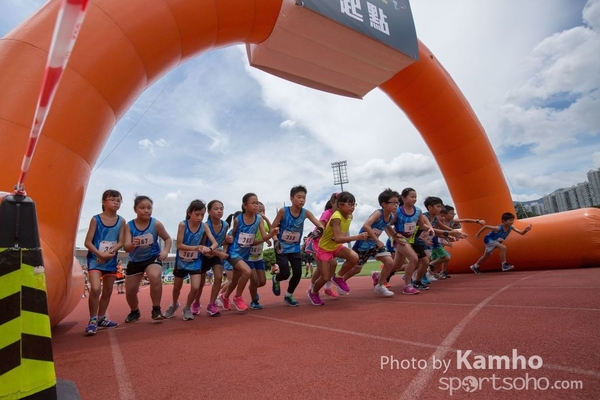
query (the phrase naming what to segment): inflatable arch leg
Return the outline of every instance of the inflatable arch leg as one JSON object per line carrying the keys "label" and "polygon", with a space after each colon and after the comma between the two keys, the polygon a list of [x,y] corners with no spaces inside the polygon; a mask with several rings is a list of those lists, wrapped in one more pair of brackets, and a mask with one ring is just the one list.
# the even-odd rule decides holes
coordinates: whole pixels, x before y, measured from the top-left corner
{"label": "inflatable arch leg", "polygon": [[[211,49],[241,43],[258,43],[268,38],[278,18],[281,0],[168,0],[158,1],[132,0],[125,2],[97,0],[89,4],[85,22],[53,103],[52,111],[42,133],[27,181],[27,193],[36,200],[39,212],[39,225],[46,268],[51,322],[55,324],[71,312],[78,300],[79,289],[73,290],[73,250],[81,205],[92,167],[117,121],[141,93],[165,72],[184,61]],[[419,43],[420,59],[380,87],[408,115],[429,145],[446,179],[460,215],[497,221],[502,213],[513,208],[498,162],[482,128],[470,107],[448,74],[423,45]],[[0,41],[0,87],[4,93],[0,101],[0,146],[3,154],[3,173],[0,177],[0,188],[11,188],[18,174],[22,154],[26,144],[40,82],[58,2],[49,2],[37,13]],[[524,240],[511,240],[510,259],[521,267],[534,268],[586,266],[599,261],[598,210],[582,210],[559,216],[551,215],[528,220],[536,226]],[[477,241],[465,241],[455,251],[453,265],[465,270],[483,248]],[[594,234],[581,235],[594,229]]]}

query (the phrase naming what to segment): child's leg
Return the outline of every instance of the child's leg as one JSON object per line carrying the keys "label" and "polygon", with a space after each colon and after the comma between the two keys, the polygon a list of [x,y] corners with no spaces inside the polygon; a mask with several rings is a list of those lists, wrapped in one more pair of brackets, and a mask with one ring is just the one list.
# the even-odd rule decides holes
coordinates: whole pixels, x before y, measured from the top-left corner
{"label": "child's leg", "polygon": [[[245,261],[239,261],[233,269],[240,271],[240,275],[237,283],[236,292],[236,297],[242,297],[244,291],[248,281],[251,276],[251,269]],[[230,289],[228,287],[228,292]]]}
{"label": "child's leg", "polygon": [[138,294],[139,288],[143,277],[143,273],[133,275],[128,275],[125,280],[126,298],[127,302],[129,306],[132,311],[138,310],[139,305]]}
{"label": "child's leg", "polygon": [[489,258],[492,253],[492,251],[489,252],[485,251],[484,253],[478,260],[475,264],[475,266],[479,266]]}
{"label": "child's leg", "polygon": [[115,275],[103,275],[103,283],[101,296],[99,301],[98,312],[98,316],[105,316],[110,300],[113,290],[114,283],[115,279]]}
{"label": "child's leg", "polygon": [[98,270],[91,270],[88,274],[89,293],[88,306],[89,310],[90,318],[98,316],[100,296],[102,283],[101,279],[102,273]]}
{"label": "child's leg", "polygon": [[313,276],[313,277],[318,274],[318,279],[314,283],[312,289],[312,293],[318,293],[325,284],[327,282],[332,278],[336,268],[332,268],[329,260],[321,260],[317,259],[317,270]]}
{"label": "child's leg", "polygon": [[254,302],[256,298],[257,294],[258,278],[257,274],[257,270],[255,268],[251,268],[251,274],[249,286],[249,291],[252,303],[253,302]]}
{"label": "child's leg", "polygon": [[180,294],[183,284],[184,278],[182,277],[177,277],[177,275],[174,279],[172,294],[172,303],[173,305],[177,305]]}
{"label": "child's leg", "polygon": [[395,269],[399,270],[406,259],[407,263],[405,269],[404,282],[405,280],[405,286],[410,286],[413,273],[418,261],[418,257],[410,244],[407,243],[403,244],[397,244],[396,249],[397,254],[395,258],[394,265]]}
{"label": "child's leg", "polygon": [[301,280],[302,272],[302,264],[301,257],[300,253],[288,254],[289,263],[291,266],[292,272],[292,276],[289,282],[288,289],[288,294],[293,294]]}
{"label": "child's leg", "polygon": [[420,282],[425,274],[427,270],[429,262],[429,258],[427,256],[420,258],[418,261],[418,267],[416,277],[416,281]]}
{"label": "child's leg", "polygon": [[377,258],[378,261],[382,262],[383,266],[382,270],[379,274],[378,284],[383,286],[386,282],[386,278],[390,275],[393,270],[394,266],[394,262],[392,257],[390,256],[383,256],[385,257]]}
{"label": "child's leg", "polygon": [[506,262],[507,247],[506,246],[502,244],[499,244],[495,247],[498,248],[500,251],[500,257],[502,264],[505,264]]}
{"label": "child's leg", "polygon": [[289,254],[276,254],[276,263],[278,264],[280,271],[275,276],[275,281],[280,282],[289,279],[290,275],[290,263]]}
{"label": "child's leg", "polygon": [[146,267],[146,274],[148,278],[150,286],[150,295],[153,307],[160,307],[160,305],[162,294],[162,266],[157,264],[152,264]]}
{"label": "child's leg", "polygon": [[199,291],[202,283],[202,278],[205,274],[190,274],[190,291],[187,297],[185,306],[188,310],[190,308],[193,302],[194,302]]}
{"label": "child's leg", "polygon": [[[211,291],[209,304],[214,303],[215,303],[217,297],[221,288],[222,278],[223,275],[222,270],[222,265],[218,264],[212,266],[214,275],[214,282]],[[195,301],[199,301],[198,295],[197,297],[198,300]]]}

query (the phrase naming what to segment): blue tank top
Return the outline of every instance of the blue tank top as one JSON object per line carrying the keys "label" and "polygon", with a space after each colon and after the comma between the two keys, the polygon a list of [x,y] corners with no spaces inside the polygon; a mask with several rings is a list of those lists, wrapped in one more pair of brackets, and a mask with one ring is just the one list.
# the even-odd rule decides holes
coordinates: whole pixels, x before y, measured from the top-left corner
{"label": "blue tank top", "polygon": [[134,221],[132,220],[128,222],[131,232],[133,241],[138,240],[141,246],[135,247],[133,251],[129,253],[129,257],[130,261],[137,262],[145,261],[160,255],[161,249],[158,240],[158,236],[155,225],[156,219],[151,217],[148,227],[143,230],[139,230],[135,225]]}
{"label": "blue tank top", "polygon": [[[123,218],[119,216],[117,222],[112,226],[108,226],[104,225],[99,215],[95,215],[94,218],[96,221],[96,227],[92,241],[93,245],[101,252],[110,251],[115,247],[119,240],[119,236],[120,230],[124,222]],[[90,251],[87,252],[87,264],[89,270],[95,269],[97,270],[111,272],[116,272],[117,266],[117,254],[113,258],[98,265],[98,257]]]}
{"label": "blue tank top", "polygon": [[[396,215],[392,212],[388,221],[384,221],[384,216],[383,209],[380,209],[381,215],[379,219],[372,224],[371,223],[371,228],[377,237],[379,238],[382,232],[384,232],[387,227],[393,225]],[[368,239],[364,240],[359,240],[354,243],[353,249],[358,252],[365,252],[376,246],[376,242],[369,237]],[[366,231],[361,226],[359,233]]]}
{"label": "blue tank top", "polygon": [[[192,271],[197,271],[201,269],[202,261],[201,253],[197,251],[183,250],[178,249],[176,256],[176,269]],[[202,222],[196,232],[192,232],[189,227],[188,220],[183,221],[185,226],[184,231],[184,235],[182,243],[183,244],[191,246],[197,246],[201,244],[201,240],[204,234],[205,226]]]}
{"label": "blue tank top", "polygon": [[301,241],[303,233],[304,221],[306,218],[306,212],[304,208],[302,208],[298,217],[294,217],[291,212],[289,207],[284,207],[284,215],[279,225],[280,231],[278,235],[278,239],[282,246],[282,253],[300,253]]}
{"label": "blue tank top", "polygon": [[239,214],[236,218],[238,222],[236,231],[232,242],[229,246],[227,252],[231,258],[241,258],[244,260],[248,261],[249,259],[251,248],[254,242],[255,235],[259,228],[259,224],[262,219],[259,215],[255,215],[255,219],[252,224],[246,225],[243,220],[243,214]]}
{"label": "blue tank top", "polygon": [[[223,243],[225,239],[229,226],[227,222],[221,220],[221,229],[218,233],[214,229],[211,219],[209,218],[207,222],[209,228],[217,244],[218,249],[222,249]],[[208,238],[205,241],[205,246],[210,247],[212,244]]]}
{"label": "blue tank top", "polygon": [[485,235],[483,240],[486,244],[490,242],[491,241],[496,241],[499,239],[506,239],[510,233],[512,229],[512,226],[508,228],[507,232],[503,230],[503,225],[498,225],[499,231],[497,232],[492,231]]}
{"label": "blue tank top", "polygon": [[[432,245],[428,246],[425,241],[425,240],[429,232],[422,231],[419,227],[416,233],[415,242],[423,246],[427,249],[432,249],[436,247],[442,247],[439,243],[439,238],[435,234],[432,238]],[[438,216],[432,218],[428,211],[422,214],[426,216],[429,221],[432,228],[436,228],[438,223]]]}
{"label": "blue tank top", "polygon": [[411,215],[407,215],[404,211],[403,207],[399,206],[397,210],[397,216],[395,224],[395,230],[406,238],[410,238],[416,230],[419,219],[421,215],[421,211],[418,207],[414,206],[415,212]]}

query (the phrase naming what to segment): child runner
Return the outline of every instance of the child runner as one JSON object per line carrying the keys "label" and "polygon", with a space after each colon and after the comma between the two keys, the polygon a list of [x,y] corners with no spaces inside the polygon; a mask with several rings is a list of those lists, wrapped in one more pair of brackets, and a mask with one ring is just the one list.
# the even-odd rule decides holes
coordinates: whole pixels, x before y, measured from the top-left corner
{"label": "child runner", "polygon": [[[209,303],[206,309],[207,314],[211,316],[219,316],[220,312],[217,306],[217,301],[223,278],[223,267],[227,254],[223,249],[229,227],[229,223],[221,220],[223,216],[224,208],[223,203],[218,200],[213,200],[208,203],[208,209],[209,217],[206,224],[214,238],[218,247],[205,256],[203,256],[203,269],[210,268],[213,273],[213,279]],[[201,286],[191,307],[192,314],[196,315],[199,314],[201,306],[200,302],[200,298],[202,291],[203,284],[201,281]],[[207,241],[206,245],[211,244]]]}
{"label": "child runner", "polygon": [[394,261],[394,270],[400,270],[402,265],[406,263],[404,279],[405,283],[403,290],[403,294],[411,295],[419,293],[419,290],[414,288],[411,282],[412,276],[419,259],[425,257],[424,248],[410,244],[409,240],[413,237],[418,227],[427,232],[433,234],[433,229],[428,225],[427,220],[422,214],[421,210],[415,205],[417,198],[416,191],[412,188],[405,188],[401,194],[400,205],[397,210],[396,215],[395,229],[396,255]]}
{"label": "child runner", "polygon": [[[262,306],[259,302],[258,288],[264,286],[266,283],[265,264],[263,258],[263,250],[265,242],[261,242],[261,234],[258,230],[255,237],[255,242],[259,243],[252,246],[248,263],[251,270],[252,275],[250,279],[249,290],[251,300],[250,309],[262,309]],[[265,214],[265,207],[263,203],[259,202],[259,214],[263,219],[263,226],[266,232],[270,231],[271,224]],[[272,246],[270,240],[266,241],[268,246]]]}
{"label": "child runner", "polygon": [[307,191],[306,187],[300,185],[293,187],[290,191],[291,206],[280,209],[272,224],[273,227],[279,227],[279,233],[275,242],[274,247],[276,250],[276,261],[280,269],[279,273],[272,276],[272,288],[273,292],[276,296],[280,296],[280,282],[290,278],[290,265],[292,270],[292,276],[289,282],[288,289],[284,297],[284,303],[295,308],[300,304],[294,299],[293,294],[302,277],[302,260],[300,246],[303,234],[304,220],[308,219],[314,224],[318,231],[322,232],[324,228],[320,221],[309,211],[304,209]]}
{"label": "child runner", "polygon": [[[160,304],[162,295],[162,263],[168,256],[168,251],[172,244],[172,239],[161,222],[152,217],[153,201],[147,196],[137,196],[134,201],[134,210],[137,216],[125,225],[125,239],[124,250],[129,253],[129,260],[126,275],[126,299],[131,310],[124,322],[129,323],[137,321],[141,316],[139,308],[138,292],[141,281],[145,272],[150,285],[150,295],[152,302],[151,318],[156,321],[163,320]],[[163,250],[158,241],[159,236],[165,243]]]}
{"label": "child runner", "polygon": [[[222,252],[226,256],[222,259],[223,271],[223,278],[221,287],[215,301],[216,305],[224,310],[231,310],[230,303],[228,303],[228,308],[225,308],[221,300],[221,294],[225,293],[233,277],[233,267],[227,260],[229,256],[224,248]],[[237,210],[235,213],[228,215],[225,221],[228,227],[231,227],[235,218],[243,212]],[[224,244],[227,245],[231,244],[233,241],[232,231],[230,228],[226,233]]]}
{"label": "child runner", "polygon": [[[340,193],[333,193],[330,198],[325,204],[324,211],[319,218],[319,220],[323,226],[326,226],[330,218],[337,209],[337,197]],[[313,255],[316,263],[316,252],[315,250],[321,237],[322,232],[316,228],[308,235],[305,251]],[[339,298],[339,294],[332,288],[333,284],[330,279],[324,286],[324,292],[326,295],[335,299]],[[307,294],[311,292],[315,282],[319,279],[320,275],[319,268],[316,267],[311,278],[311,282],[307,291]],[[337,259],[333,258],[330,262],[332,268],[337,268]]]}
{"label": "child runner", "polygon": [[[230,309],[230,303],[229,297],[235,288],[236,294],[233,299],[234,306],[239,311],[245,311],[248,307],[245,303],[242,297],[246,284],[251,276],[251,270],[248,263],[252,246],[268,240],[279,233],[279,229],[274,227],[268,235],[264,229],[262,217],[258,214],[259,204],[257,196],[253,193],[248,193],[243,196],[242,203],[242,209],[243,213],[234,218],[232,225],[232,231],[233,241],[227,248],[227,252],[229,256],[228,261],[234,268],[232,278],[227,288],[225,293],[221,293],[220,298],[222,302],[224,309]],[[255,237],[258,230],[261,234],[261,239],[256,242]]]}
{"label": "child runner", "polygon": [[[364,240],[369,236],[366,231],[354,236],[349,236],[348,234],[353,212],[355,207],[355,198],[350,192],[341,192],[337,197],[337,209],[331,217],[315,249],[316,253],[317,268],[320,272],[320,276],[308,294],[311,303],[316,306],[320,306],[324,304],[319,295],[319,290],[335,275],[335,266],[332,265],[331,260],[338,258],[345,259],[345,263],[355,266],[358,262],[358,254],[344,244],[357,240]],[[340,286],[338,282],[338,290],[348,292],[348,287]]]}
{"label": "child runner", "polygon": [[90,319],[85,331],[85,335],[94,335],[98,328],[114,328],[119,324],[110,320],[105,316],[113,289],[117,270],[117,254],[119,249],[123,247],[125,234],[125,220],[117,214],[122,201],[122,195],[117,190],[106,190],[102,196],[102,213],[91,218],[88,231],[85,240],[85,246],[88,250],[87,259],[89,290],[89,299],[88,303]]}
{"label": "child runner", "polygon": [[[164,318],[171,318],[179,307],[178,301],[184,279],[189,275],[190,279],[190,291],[186,301],[186,305],[183,309],[183,320],[193,320],[194,316],[190,308],[199,290],[203,276],[207,269],[203,264],[203,260],[202,256],[207,254],[217,247],[217,243],[211,233],[206,224],[202,222],[206,211],[206,205],[200,200],[193,200],[187,209],[186,214],[186,219],[179,223],[177,237],[177,251],[174,271],[173,269],[174,281],[172,295],[172,302],[164,314]],[[205,238],[207,238],[210,247],[206,246]]]}
{"label": "child runner", "polygon": [[396,217],[395,213],[399,204],[400,194],[390,189],[385,189],[378,197],[378,201],[382,209],[374,211],[364,223],[359,233],[366,232],[369,237],[365,240],[357,240],[352,248],[358,254],[359,260],[355,266],[350,265],[346,272],[344,265],[339,273],[343,277],[346,282],[353,276],[360,272],[364,264],[373,256],[383,264],[383,268],[374,289],[374,293],[388,297],[395,295],[385,287],[385,279],[391,272],[393,268],[393,259],[385,244],[380,239],[380,235],[385,231],[392,237],[394,232],[392,227]]}
{"label": "child runner", "polygon": [[514,268],[514,266],[506,262],[506,254],[507,248],[503,243],[512,230],[520,235],[524,235],[531,230],[532,226],[531,224],[524,228],[522,231],[514,227],[515,217],[512,213],[507,212],[501,215],[502,224],[495,226],[485,225],[476,233],[475,238],[479,238],[482,232],[489,229],[491,232],[484,236],[485,249],[483,256],[480,257],[477,262],[470,267],[476,275],[483,273],[479,270],[480,264],[487,260],[492,253],[496,248],[500,249],[501,269],[504,272],[508,271]]}

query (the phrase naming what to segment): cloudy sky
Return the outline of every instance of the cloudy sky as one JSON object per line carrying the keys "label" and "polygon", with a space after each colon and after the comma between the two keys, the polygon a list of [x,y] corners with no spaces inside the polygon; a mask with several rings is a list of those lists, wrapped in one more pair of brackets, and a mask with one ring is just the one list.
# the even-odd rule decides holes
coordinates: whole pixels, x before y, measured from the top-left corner
{"label": "cloudy sky", "polygon": [[[349,183],[343,186],[357,197],[354,230],[358,228],[376,206],[378,192],[389,186],[399,191],[408,186],[415,187],[421,199],[433,194],[453,203],[435,160],[415,128],[385,94],[376,89],[360,100],[339,97],[307,88],[279,79],[249,66],[244,46],[237,46],[206,53],[170,71],[143,94],[114,129],[92,174],[81,215],[77,245],[81,246],[91,215],[100,212],[101,193],[109,187],[122,191],[125,202],[120,212],[127,219],[133,218],[133,199],[136,194],[147,194],[155,200],[154,216],[163,222],[173,236],[189,202],[195,198],[223,200],[227,214],[238,209],[245,192],[256,192],[267,209],[267,215],[273,218],[277,208],[289,201],[289,188],[300,183],[309,188],[307,207],[318,215],[331,192],[335,191],[331,162],[347,159]],[[467,98],[486,131],[503,169],[515,201],[534,200],[557,189],[585,181],[587,170],[600,167],[600,32],[600,0],[422,0],[411,2],[418,37],[435,54]],[[2,0],[0,30],[2,36],[30,16],[45,1],[37,0]]]}

